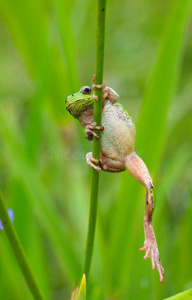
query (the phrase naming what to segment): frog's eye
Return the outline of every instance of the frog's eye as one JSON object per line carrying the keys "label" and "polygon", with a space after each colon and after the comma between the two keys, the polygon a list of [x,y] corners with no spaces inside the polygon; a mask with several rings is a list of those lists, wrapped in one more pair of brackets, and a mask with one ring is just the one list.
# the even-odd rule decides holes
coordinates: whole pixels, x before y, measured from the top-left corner
{"label": "frog's eye", "polygon": [[82,88],[81,91],[82,94],[91,94],[92,90],[90,87],[86,86]]}

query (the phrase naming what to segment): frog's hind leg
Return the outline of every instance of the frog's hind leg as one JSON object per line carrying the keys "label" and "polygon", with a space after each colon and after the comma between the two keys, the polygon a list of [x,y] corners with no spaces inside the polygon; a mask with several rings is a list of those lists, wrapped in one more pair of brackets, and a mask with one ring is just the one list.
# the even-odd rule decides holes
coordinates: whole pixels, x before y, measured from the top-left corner
{"label": "frog's hind leg", "polygon": [[[87,165],[93,168],[100,173],[101,169],[105,171],[114,172],[119,172],[125,170],[124,162],[117,161],[106,157],[102,155],[100,155],[100,160],[93,158],[92,153],[93,152],[90,152],[86,154],[86,159]],[[98,164],[99,162],[99,166],[94,164]]]}
{"label": "frog's hind leg", "polygon": [[145,186],[147,190],[146,193],[146,205],[144,219],[144,224],[145,238],[144,247],[139,250],[146,250],[146,254],[145,254],[144,258],[150,257],[152,262],[152,269],[154,270],[156,264],[160,277],[160,282],[163,283],[164,270],[161,264],[160,259],[159,252],[154,232],[152,224],[152,215],[154,210],[155,202],[154,189],[151,177],[148,170],[146,166],[140,157],[139,158],[135,152],[127,156],[125,160],[125,166],[133,177],[135,177],[141,184]]}
{"label": "frog's hind leg", "polygon": [[100,158],[100,159],[99,163],[102,169],[102,170],[110,172],[119,172],[125,170],[125,167],[124,162],[115,160],[115,159],[108,158],[104,156],[101,153]]}
{"label": "frog's hind leg", "polygon": [[97,165],[95,165],[99,163],[99,160],[94,158],[92,154],[92,152],[90,152],[86,154],[86,161],[87,165],[99,172],[101,171],[101,167]]}

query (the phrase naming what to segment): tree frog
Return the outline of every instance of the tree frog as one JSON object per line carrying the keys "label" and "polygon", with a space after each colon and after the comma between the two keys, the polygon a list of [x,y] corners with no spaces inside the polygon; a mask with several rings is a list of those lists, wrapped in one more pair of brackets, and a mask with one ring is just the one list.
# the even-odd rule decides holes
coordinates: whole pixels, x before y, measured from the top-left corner
{"label": "tree frog", "polygon": [[[151,257],[152,269],[154,270],[156,264],[159,274],[161,283],[163,283],[164,270],[161,264],[158,248],[152,224],[152,216],[154,209],[155,198],[154,193],[154,187],[148,169],[140,157],[136,154],[135,149],[136,130],[133,121],[123,106],[118,102],[119,96],[112,88],[108,87],[103,84],[99,85],[94,84],[92,88],[88,86],[83,86],[78,93],[73,94],[67,97],[66,102],[66,108],[73,117],[79,120],[80,124],[85,128],[86,136],[87,140],[92,140],[94,136],[97,140],[99,135],[93,130],[101,130],[101,140],[100,159],[98,160],[92,157],[92,152],[87,153],[86,158],[87,164],[99,172],[102,170],[112,172],[119,172],[127,169],[131,175],[137,179],[146,189],[146,205],[144,217],[144,227],[145,239],[144,246],[139,250],[146,250],[144,258]],[[99,99],[94,93],[96,88],[102,88],[102,123],[100,127],[93,121],[94,109],[94,101]]]}

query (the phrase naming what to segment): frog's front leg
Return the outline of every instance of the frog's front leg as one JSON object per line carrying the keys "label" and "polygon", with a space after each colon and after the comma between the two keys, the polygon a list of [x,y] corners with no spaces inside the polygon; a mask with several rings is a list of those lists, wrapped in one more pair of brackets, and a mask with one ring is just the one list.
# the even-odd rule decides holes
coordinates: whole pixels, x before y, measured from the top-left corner
{"label": "frog's front leg", "polygon": [[106,84],[95,85],[95,75],[93,75],[93,83],[92,88],[94,92],[93,94],[93,98],[97,101],[98,101],[98,96],[95,95],[95,89],[102,89],[102,100],[103,100],[107,99],[113,103],[114,103],[119,99],[119,95],[111,88],[105,85]]}
{"label": "frog's front leg", "polygon": [[103,131],[104,129],[104,127],[102,126],[97,126],[97,124],[97,123],[95,122],[91,123],[85,126],[86,137],[88,140],[92,140],[94,135],[95,139],[99,139],[99,135],[98,137],[97,133],[94,132],[94,130],[98,130]]}
{"label": "frog's front leg", "polygon": [[152,224],[152,216],[154,209],[155,204],[154,189],[151,177],[146,166],[142,160],[137,156],[135,152],[131,153],[133,154],[128,155],[125,161],[125,167],[127,168],[131,175],[135,177],[141,184],[145,186],[147,190],[146,195],[146,205],[144,219],[144,226],[145,238],[144,247],[139,250],[146,250],[146,254],[145,254],[144,258],[150,257],[152,264],[152,269],[154,270],[156,264],[160,277],[160,282],[163,283],[164,270],[161,264],[159,252]]}

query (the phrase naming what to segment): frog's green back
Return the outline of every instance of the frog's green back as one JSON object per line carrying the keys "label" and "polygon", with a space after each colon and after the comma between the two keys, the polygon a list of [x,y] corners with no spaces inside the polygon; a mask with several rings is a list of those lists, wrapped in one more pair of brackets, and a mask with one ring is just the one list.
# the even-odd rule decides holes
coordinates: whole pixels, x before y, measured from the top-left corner
{"label": "frog's green back", "polygon": [[127,116],[130,117],[129,113],[127,111],[123,106],[121,103],[117,102],[116,101],[115,105],[118,105]]}

